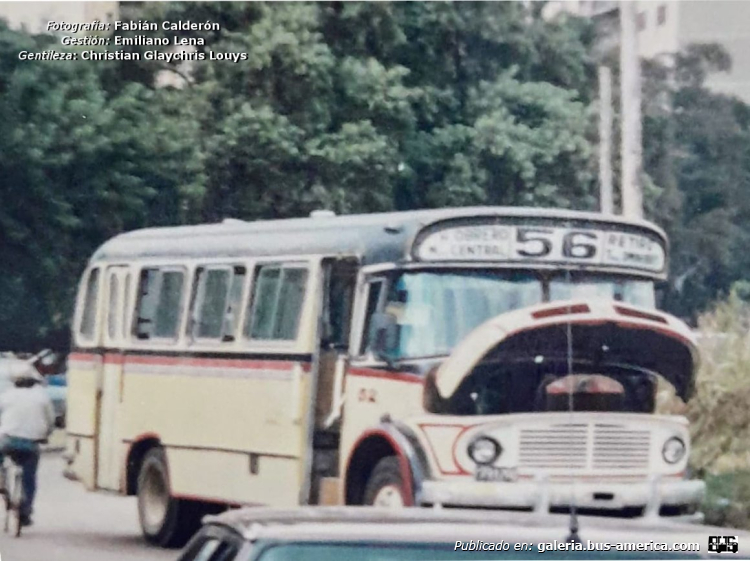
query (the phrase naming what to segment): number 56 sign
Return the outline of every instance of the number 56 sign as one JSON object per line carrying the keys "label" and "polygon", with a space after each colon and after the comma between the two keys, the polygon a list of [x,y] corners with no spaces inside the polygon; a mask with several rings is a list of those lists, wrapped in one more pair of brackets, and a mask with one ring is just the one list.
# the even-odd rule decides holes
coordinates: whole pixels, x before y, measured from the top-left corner
{"label": "number 56 sign", "polygon": [[443,229],[428,235],[418,244],[415,254],[421,261],[517,261],[570,262],[597,264],[659,272],[664,269],[666,256],[664,247],[660,242],[643,234],[623,231],[577,228],[491,225],[479,225]]}

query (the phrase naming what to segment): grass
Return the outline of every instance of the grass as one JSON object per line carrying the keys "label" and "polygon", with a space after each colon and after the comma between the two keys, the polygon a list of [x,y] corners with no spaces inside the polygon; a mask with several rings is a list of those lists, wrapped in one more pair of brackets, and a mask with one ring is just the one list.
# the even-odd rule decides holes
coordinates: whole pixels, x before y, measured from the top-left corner
{"label": "grass", "polygon": [[707,474],[704,478],[707,487],[705,499],[702,508],[706,524],[718,526],[745,529],[750,529],[750,469],[735,472],[718,474]]}

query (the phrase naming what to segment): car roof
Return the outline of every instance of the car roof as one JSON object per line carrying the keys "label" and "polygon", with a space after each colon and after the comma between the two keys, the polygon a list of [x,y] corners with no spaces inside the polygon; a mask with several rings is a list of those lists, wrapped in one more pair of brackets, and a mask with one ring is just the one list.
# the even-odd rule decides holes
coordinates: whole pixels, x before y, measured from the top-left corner
{"label": "car roof", "polygon": [[[540,514],[527,512],[418,508],[398,510],[348,506],[344,507],[302,507],[291,509],[252,507],[227,512],[221,515],[205,517],[204,524],[224,526],[231,529],[250,541],[325,541],[348,542],[360,541],[451,542],[468,539],[504,540],[510,543],[564,541],[570,536],[571,516],[562,514]],[[708,535],[740,535],[739,543],[750,543],[750,534],[737,530],[648,518],[625,519],[587,516],[577,516],[579,539],[600,542],[697,542],[705,553]]]}
{"label": "car roof", "polygon": [[663,231],[649,222],[595,213],[557,209],[488,206],[438,209],[339,216],[329,215],[278,220],[246,221],[230,219],[220,223],[199,225],[140,229],[119,235],[106,242],[96,251],[91,260],[112,262],[156,258],[200,258],[221,256],[228,257],[260,257],[288,255],[356,255],[361,257],[363,264],[371,264],[402,261],[409,256],[416,234],[427,226],[446,220],[465,220],[481,218],[511,223],[527,223],[534,221],[564,220],[622,225],[648,232],[667,242]]}

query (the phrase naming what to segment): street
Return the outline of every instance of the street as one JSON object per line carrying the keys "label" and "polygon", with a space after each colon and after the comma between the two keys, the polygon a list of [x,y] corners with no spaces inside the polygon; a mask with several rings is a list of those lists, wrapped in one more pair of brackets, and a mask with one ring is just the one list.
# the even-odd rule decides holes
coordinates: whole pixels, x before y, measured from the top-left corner
{"label": "street", "polygon": [[38,489],[33,526],[25,530],[21,537],[17,539],[0,532],[0,555],[4,561],[78,561],[175,560],[178,554],[176,550],[162,550],[149,546],[142,540],[138,524],[135,498],[86,492],[80,484],[65,479],[62,475],[64,463],[58,452],[43,453],[39,468]]}

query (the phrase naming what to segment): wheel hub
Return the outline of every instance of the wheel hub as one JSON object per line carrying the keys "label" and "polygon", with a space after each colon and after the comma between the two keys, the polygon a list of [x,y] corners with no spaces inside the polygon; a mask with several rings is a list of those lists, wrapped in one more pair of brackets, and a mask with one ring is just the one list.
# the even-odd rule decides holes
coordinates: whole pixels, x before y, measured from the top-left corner
{"label": "wheel hub", "polygon": [[158,528],[162,525],[167,513],[169,502],[169,496],[166,483],[161,475],[157,470],[152,468],[147,471],[144,483],[145,483],[142,495],[142,512],[144,521],[146,525],[152,528]]}
{"label": "wheel hub", "polygon": [[374,497],[373,504],[375,506],[387,508],[404,508],[405,506],[404,500],[400,488],[395,485],[386,485],[381,488]]}

